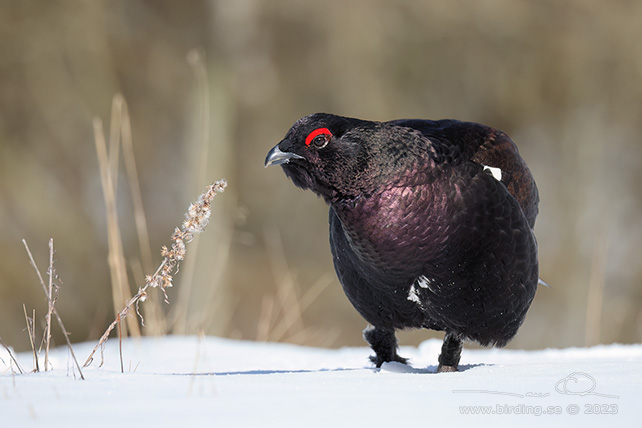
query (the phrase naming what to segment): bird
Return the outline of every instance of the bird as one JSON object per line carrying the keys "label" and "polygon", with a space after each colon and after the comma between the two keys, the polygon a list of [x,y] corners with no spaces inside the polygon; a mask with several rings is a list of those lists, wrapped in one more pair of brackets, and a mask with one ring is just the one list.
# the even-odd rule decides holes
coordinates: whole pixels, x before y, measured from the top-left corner
{"label": "bird", "polygon": [[534,178],[511,138],[503,131],[478,123],[455,120],[402,119],[382,122],[365,120],[324,113],[315,113],[297,120],[279,143],[269,150],[264,166],[280,165],[285,174],[297,187],[314,192],[329,205],[329,238],[334,268],[347,298],[368,324],[362,335],[375,353],[370,359],[377,368],[388,362],[409,363],[398,352],[397,330],[426,329],[445,332],[437,369],[438,373],[458,371],[464,341],[473,341],[481,345],[503,347],[516,335],[534,298],[539,279],[537,243],[533,230],[539,207],[539,194]]}

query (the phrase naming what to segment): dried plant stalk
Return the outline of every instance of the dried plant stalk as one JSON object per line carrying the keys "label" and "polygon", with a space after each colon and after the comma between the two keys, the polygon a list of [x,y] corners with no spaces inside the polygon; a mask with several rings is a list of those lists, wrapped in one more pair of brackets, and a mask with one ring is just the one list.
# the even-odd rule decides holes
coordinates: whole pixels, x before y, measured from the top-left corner
{"label": "dried plant stalk", "polygon": [[38,354],[36,350],[35,341],[36,343],[35,336],[34,326],[35,312],[34,308],[33,314],[33,318],[29,318],[26,309],[26,307],[23,303],[23,308],[26,322],[28,335],[29,337],[33,355],[34,363],[34,372],[39,372]]}
{"label": "dried plant stalk", "polygon": [[[121,136],[122,151],[126,170],[133,208],[135,224],[137,233],[140,253],[141,274],[138,278],[144,277],[143,272],[150,272],[154,269],[151,246],[138,173],[134,152],[130,120],[127,103],[122,94],[115,94],[113,104],[119,106],[120,124],[119,129],[111,132],[119,132]],[[155,335],[164,335],[167,331],[167,323],[160,298],[151,298],[145,309],[146,316],[152,320],[147,326],[146,334]]]}
{"label": "dried plant stalk", "polygon": [[158,288],[163,292],[166,302],[169,303],[165,288],[173,286],[173,275],[177,272],[180,261],[184,260],[186,253],[186,244],[192,241],[195,235],[203,231],[208,223],[211,212],[211,203],[217,194],[223,192],[227,185],[226,179],[222,179],[207,187],[206,191],[195,202],[190,205],[180,228],[176,228],[171,238],[172,242],[171,248],[163,246],[161,250],[162,262],[154,274],[145,276],[145,284],[127,303],[107,329],[83,365],[86,368],[92,361],[95,353],[107,340],[111,332],[120,321],[126,318],[133,306],[140,317],[138,309],[139,302],[146,300],[148,287]]}
{"label": "dried plant stalk", "polygon": [[[52,313],[56,318],[57,322],[63,333],[71,355],[79,372],[80,378],[84,381],[84,377],[80,366],[76,358],[73,348],[69,339],[69,334],[65,327],[63,322],[54,305],[52,308]],[[36,272],[45,294],[48,300],[51,300],[51,295],[36,264],[31,252],[25,239],[22,240],[26,250],[32,266]],[[35,353],[35,348],[33,342],[35,342],[35,332],[32,339],[31,335],[29,340],[32,340],[32,348],[34,348],[34,353],[37,365],[37,356]],[[26,313],[26,306],[25,309],[25,316],[28,320]],[[33,317],[35,320],[35,312]]]}
{"label": "dried plant stalk", "polygon": [[117,319],[118,330],[119,346],[119,355],[120,359],[121,373],[124,373],[123,359],[122,348],[122,326],[120,314],[118,314]]}
{"label": "dried plant stalk", "polygon": [[53,265],[53,238],[50,238],[49,243],[49,262],[48,275],[49,279],[48,288],[47,298],[48,302],[48,310],[46,318],[46,332],[45,337],[46,341],[45,352],[45,371],[48,371],[49,359],[49,353],[51,334],[51,317],[54,307],[54,302],[55,302],[53,290],[53,278],[55,277],[55,273]]}
{"label": "dried plant stalk", "polygon": [[2,345],[8,353],[13,363],[17,368],[20,374],[24,374],[23,370],[16,359],[11,350],[2,340],[0,337],[0,345]]}
{"label": "dried plant stalk", "polygon": [[[107,222],[109,253],[108,260],[112,281],[112,294],[115,308],[125,301],[129,300],[131,296],[122,241],[116,204],[116,191],[115,180],[111,169],[115,161],[111,161],[107,149],[102,123],[97,117],[94,121],[94,134],[104,199],[107,212]],[[142,335],[137,323],[132,321],[127,324],[131,334],[137,336]]]}
{"label": "dried plant stalk", "polygon": [[[208,162],[210,131],[210,96],[207,72],[202,51],[198,49],[192,49],[187,56],[187,61],[192,69],[197,86],[198,102],[198,141],[195,145],[197,157],[195,183],[201,187],[206,181],[207,166]],[[189,302],[194,286],[194,277],[199,243],[197,238],[193,244],[191,252],[194,256],[183,266],[183,278],[177,298],[178,302],[176,313],[172,320],[174,333],[185,334],[188,322]]]}

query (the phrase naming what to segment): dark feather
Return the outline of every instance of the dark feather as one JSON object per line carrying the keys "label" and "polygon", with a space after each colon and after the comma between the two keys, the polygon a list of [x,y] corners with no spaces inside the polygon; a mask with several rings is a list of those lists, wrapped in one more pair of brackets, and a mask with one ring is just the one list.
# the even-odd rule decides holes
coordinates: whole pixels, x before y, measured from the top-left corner
{"label": "dark feather", "polygon": [[[447,332],[440,360],[440,371],[456,370],[462,339],[474,340],[481,344],[503,346],[516,334],[533,299],[538,281],[537,244],[532,230],[538,211],[539,198],[536,185],[516,146],[505,133],[483,125],[452,120],[401,120],[379,123],[317,113],[298,120],[283,139],[268,155],[265,166],[280,163],[287,176],[299,187],[313,191],[329,204],[330,242],[335,268],[346,295],[357,310],[373,326],[363,334],[375,351],[374,362],[379,365],[386,361],[404,361],[396,352],[395,330],[407,328],[427,328]],[[306,136],[324,134],[312,144]]]}

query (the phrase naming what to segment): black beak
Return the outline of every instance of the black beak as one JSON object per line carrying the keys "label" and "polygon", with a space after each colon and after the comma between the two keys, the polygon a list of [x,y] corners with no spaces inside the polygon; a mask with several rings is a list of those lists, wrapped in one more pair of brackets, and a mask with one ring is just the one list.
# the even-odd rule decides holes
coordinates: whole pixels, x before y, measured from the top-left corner
{"label": "black beak", "polygon": [[265,160],[265,166],[266,168],[270,166],[275,165],[287,164],[292,159],[306,159],[301,156],[294,153],[281,151],[278,144],[269,151]]}

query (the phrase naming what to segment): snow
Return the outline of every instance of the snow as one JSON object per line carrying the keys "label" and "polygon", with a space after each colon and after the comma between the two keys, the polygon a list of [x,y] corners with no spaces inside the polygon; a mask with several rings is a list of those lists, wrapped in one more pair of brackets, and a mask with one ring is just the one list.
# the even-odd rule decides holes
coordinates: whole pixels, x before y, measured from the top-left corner
{"label": "snow", "polygon": [[[589,348],[531,351],[489,349],[464,351],[459,373],[435,373],[441,341],[432,339],[415,347],[402,347],[400,355],[411,358],[411,366],[394,363],[385,364],[381,369],[372,369],[367,359],[371,352],[368,348],[318,349],[290,345],[237,341],[208,337],[170,337],[131,339],[123,342],[125,373],[121,373],[117,339],[107,341],[103,366],[99,368],[100,354],[96,355],[94,363],[83,371],[86,381],[79,380],[66,348],[55,349],[50,355],[53,371],[20,375],[15,373],[5,350],[0,348],[0,426],[99,427],[131,426],[150,427],[202,426],[223,427],[332,427],[436,426],[440,424],[486,426],[497,427],[499,423],[533,426],[543,423],[568,426],[639,426],[642,397],[642,345],[612,345]],[[95,343],[74,345],[75,354],[82,360],[88,356]],[[31,353],[23,353],[16,356],[24,370],[32,367]]]}

